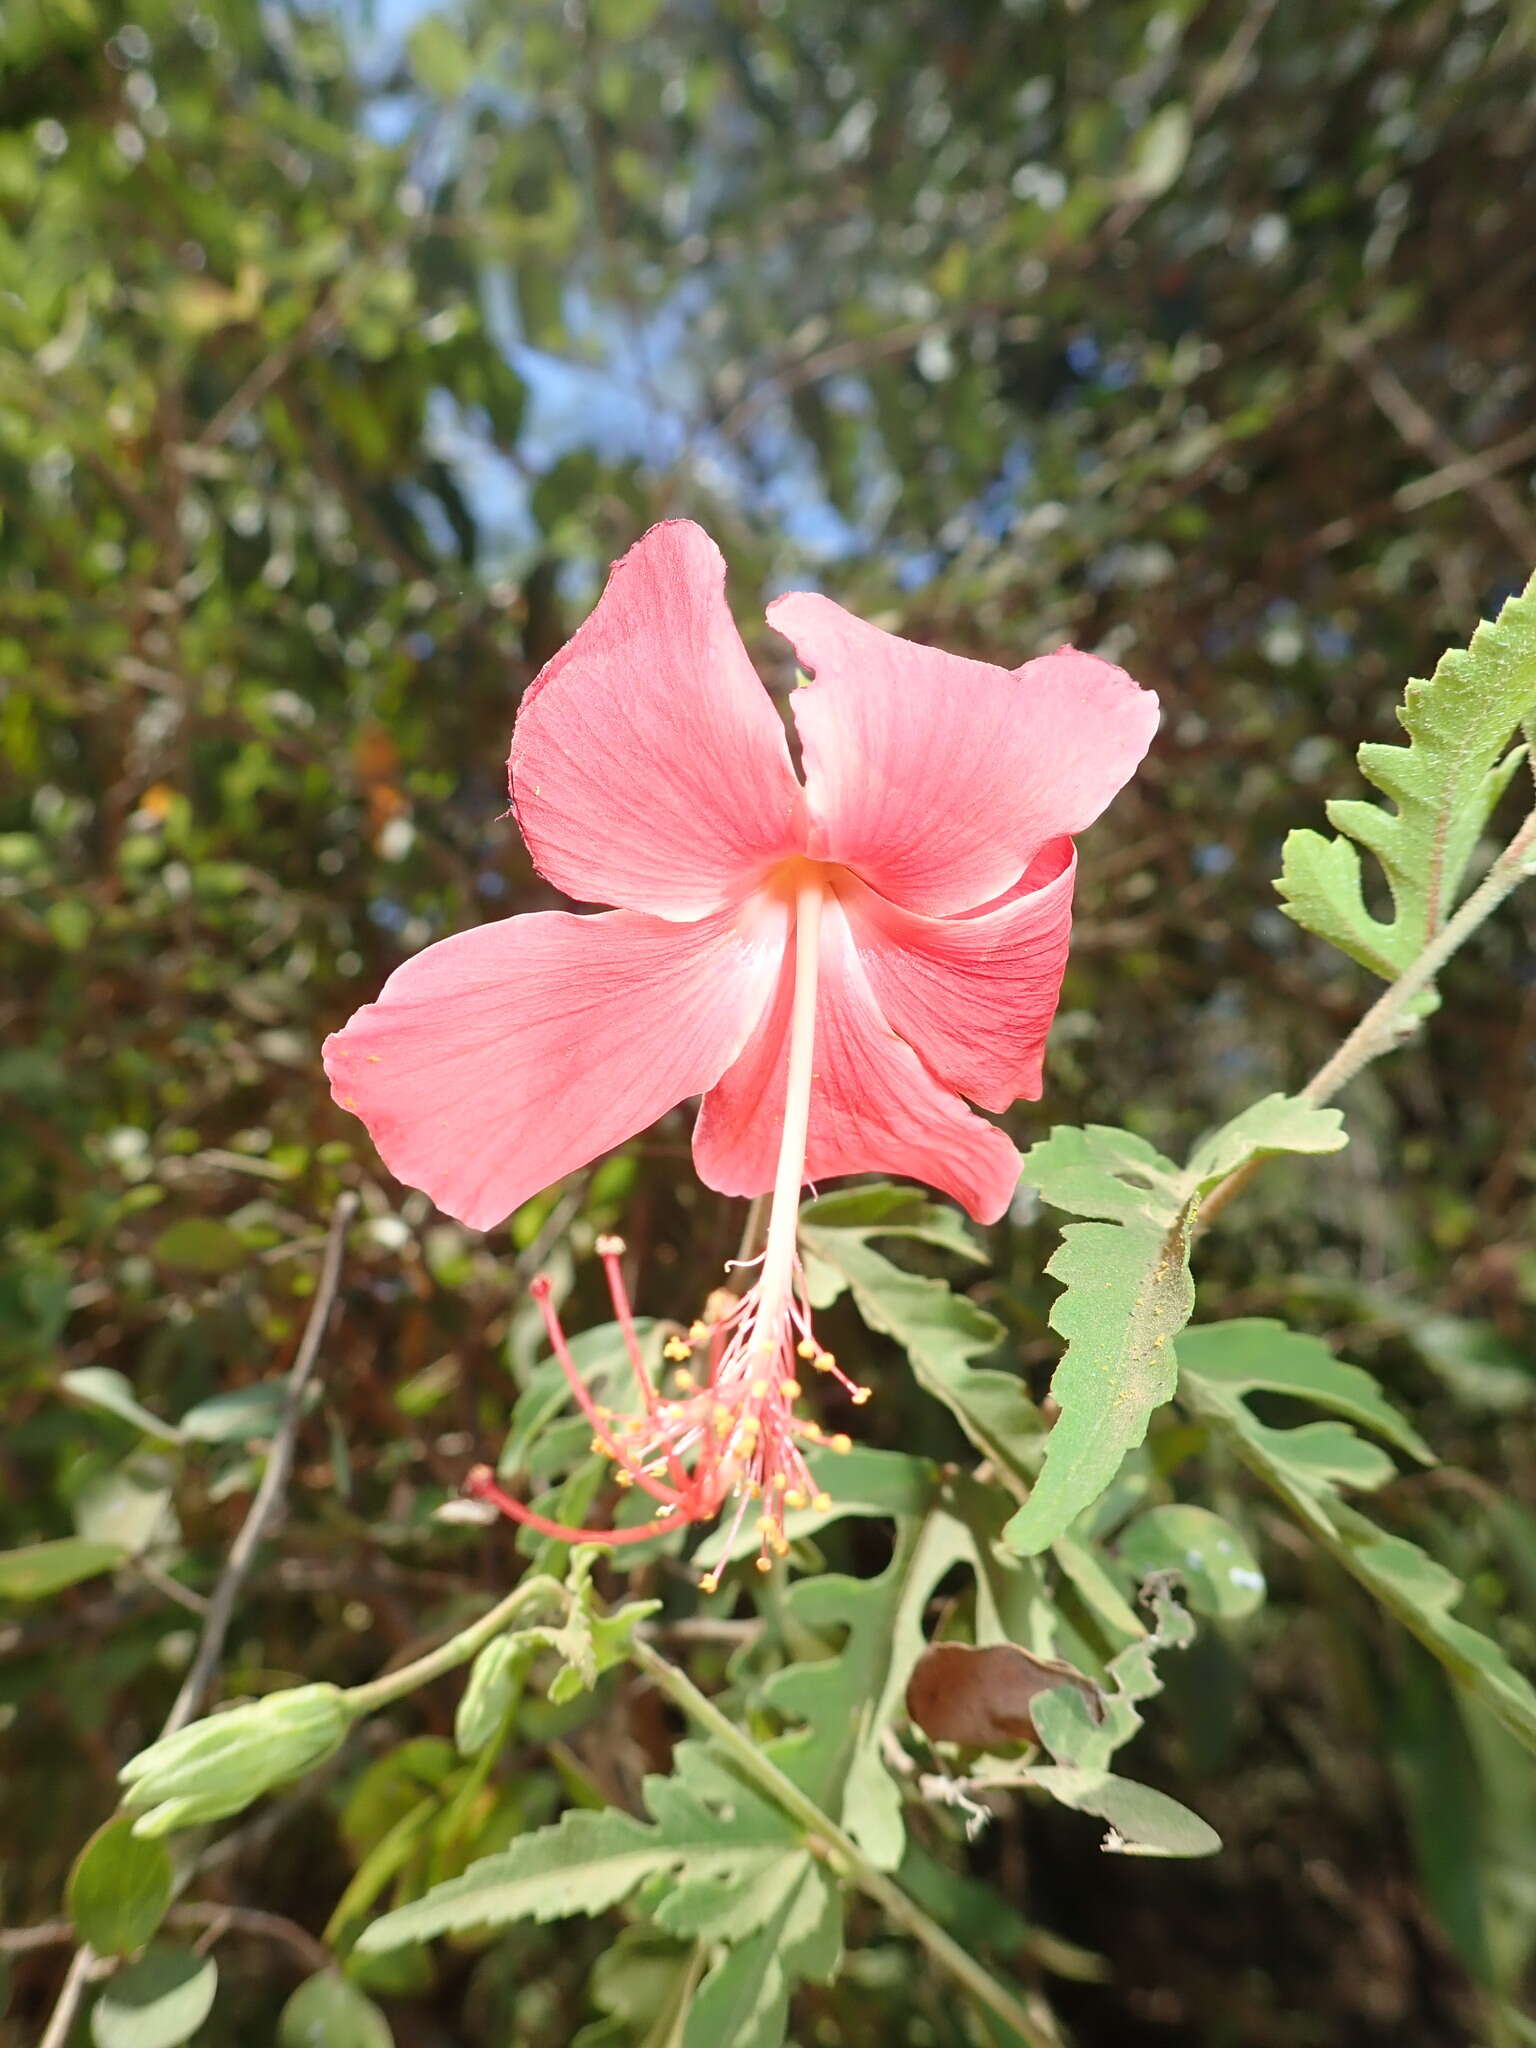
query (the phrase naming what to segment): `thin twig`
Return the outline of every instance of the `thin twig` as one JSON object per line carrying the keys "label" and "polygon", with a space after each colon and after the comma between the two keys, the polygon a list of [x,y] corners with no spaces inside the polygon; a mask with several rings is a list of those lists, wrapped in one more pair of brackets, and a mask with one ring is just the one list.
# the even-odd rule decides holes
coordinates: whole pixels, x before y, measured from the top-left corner
{"label": "thin twig", "polygon": [[[186,1725],[197,1713],[218,1666],[233,1611],[268,1526],[279,1509],[290,1472],[306,1392],[318,1359],[321,1341],[338,1286],[346,1229],[357,1206],[356,1195],[346,1190],[335,1203],[316,1292],[287,1384],[285,1400],[260,1484],[208,1604],[196,1653],[161,1732],[162,1739]],[[65,2048],[83,1995],[102,1961],[87,1943],[74,1954],[38,2048]]]}
{"label": "thin twig", "polygon": [[284,1402],[260,1484],[211,1596],[197,1650],[162,1732],[162,1739],[186,1725],[200,1711],[220,1660],[235,1606],[269,1526],[281,1508],[292,1466],[296,1439],[303,1416],[305,1399],[338,1285],[347,1227],[357,1207],[356,1195],[347,1190],[336,1201],[314,1300],[288,1381]]}
{"label": "thin twig", "polygon": [[[291,1919],[262,1910],[217,1902],[188,1902],[173,1905],[166,1914],[167,1924],[192,1929],[214,1928],[270,1940],[289,1948],[311,1972],[334,1967],[335,1957],[315,1936]],[[73,1924],[65,1918],[28,1927],[0,1931],[0,1955],[21,1955],[71,1943],[77,1938]]]}
{"label": "thin twig", "polygon": [[1445,496],[1471,489],[1536,455],[1536,426],[1531,426],[1518,433],[1477,453],[1463,456],[1426,475],[1400,487],[1393,495],[1393,505],[1402,512],[1415,511]]}
{"label": "thin twig", "polygon": [[129,1560],[129,1568],[159,1595],[202,1619],[206,1615],[208,1603],[205,1597],[180,1582],[143,1556]]}
{"label": "thin twig", "polygon": [[192,446],[196,456],[220,446],[238,421],[265,397],[302,355],[330,336],[340,324],[343,310],[333,302],[317,306],[291,338],[264,357],[202,429]]}
{"label": "thin twig", "polygon": [[1441,466],[1443,473],[1458,472],[1459,484],[1475,498],[1524,562],[1536,558],[1536,521],[1507,482],[1481,469],[1478,458],[1469,455],[1426,409],[1379,356],[1370,338],[1358,329],[1325,326],[1322,337],[1328,350],[1355,370],[1375,404],[1410,448]]}

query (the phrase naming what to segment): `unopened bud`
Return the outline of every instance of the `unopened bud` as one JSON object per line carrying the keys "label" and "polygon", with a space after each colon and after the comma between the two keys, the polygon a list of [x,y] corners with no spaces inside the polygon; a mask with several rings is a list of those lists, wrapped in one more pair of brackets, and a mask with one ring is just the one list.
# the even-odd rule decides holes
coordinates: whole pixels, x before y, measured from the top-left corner
{"label": "unopened bud", "polygon": [[126,1810],[137,1815],[134,1834],[151,1838],[239,1813],[269,1790],[297,1778],[332,1754],[343,1741],[351,1721],[343,1692],[334,1685],[321,1683],[293,1688],[201,1720],[157,1742],[128,1762],[120,1772]]}
{"label": "unopened bud", "polygon": [[517,1696],[519,1667],[527,1651],[526,1640],[516,1633],[499,1635],[479,1653],[473,1665],[455,1717],[455,1741],[461,1755],[474,1756],[492,1740]]}

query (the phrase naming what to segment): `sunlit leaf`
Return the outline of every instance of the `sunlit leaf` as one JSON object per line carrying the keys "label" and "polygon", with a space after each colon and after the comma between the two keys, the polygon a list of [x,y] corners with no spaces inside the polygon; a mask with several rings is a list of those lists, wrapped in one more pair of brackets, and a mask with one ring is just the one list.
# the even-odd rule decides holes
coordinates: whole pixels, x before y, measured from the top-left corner
{"label": "sunlit leaf", "polygon": [[1050,1320],[1068,1344],[1050,1388],[1061,1412],[1046,1441],[1044,1461],[1032,1492],[1007,1529],[1005,1539],[1027,1554],[1041,1551],[1110,1485],[1127,1452],[1143,1442],[1152,1413],[1173,1395],[1177,1372],[1174,1343],[1193,1310],[1195,1295],[1189,1268],[1190,1236],[1201,1198],[1218,1181],[1247,1162],[1276,1152],[1329,1153],[1346,1143],[1338,1112],[1277,1095],[1257,1102],[1197,1145],[1186,1168],[1179,1168],[1134,1134],[1098,1127],[1056,1130],[1027,1154],[1022,1176],[1052,1203],[1094,1220],[1069,1225],[1047,1271],[1064,1285]]}
{"label": "sunlit leaf", "polygon": [[[1368,743],[1358,751],[1361,771],[1389,801],[1389,807],[1360,799],[1333,800],[1326,810],[1339,835],[1330,839],[1311,829],[1297,829],[1287,837],[1279,889],[1287,915],[1390,981],[1400,975],[1455,908],[1476,844],[1525,751],[1511,743],[1522,720],[1536,707],[1536,582],[1534,578],[1522,595],[1509,599],[1494,621],[1481,623],[1466,649],[1446,652],[1429,679],[1409,682],[1398,716],[1409,736],[1407,745]],[[1366,907],[1361,848],[1376,857],[1392,895],[1392,917],[1379,919]]]}

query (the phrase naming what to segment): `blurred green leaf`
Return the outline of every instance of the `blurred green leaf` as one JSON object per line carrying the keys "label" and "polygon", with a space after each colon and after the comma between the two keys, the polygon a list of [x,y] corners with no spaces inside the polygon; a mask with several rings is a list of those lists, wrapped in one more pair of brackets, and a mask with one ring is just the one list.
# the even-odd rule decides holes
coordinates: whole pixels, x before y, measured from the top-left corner
{"label": "blurred green leaf", "polygon": [[161,1843],[144,1841],[134,1833],[131,1818],[118,1815],[95,1832],[75,1860],[66,1885],[65,1904],[79,1940],[104,1955],[127,1955],[146,1946],[161,1924],[173,1897],[174,1874],[169,1854]]}
{"label": "blurred green leaf", "polygon": [[1133,138],[1125,183],[1128,193],[1146,202],[1158,199],[1176,184],[1188,157],[1193,131],[1188,109],[1180,103],[1172,103],[1160,108]]}
{"label": "blurred green leaf", "polygon": [[323,1971],[303,1982],[284,2006],[278,2022],[277,2048],[392,2048],[394,2037],[385,2016],[371,1999],[335,1971]]}
{"label": "blurred green leaf", "polygon": [[182,1439],[179,1429],[156,1416],[138,1401],[128,1380],[115,1369],[104,1367],[83,1367],[63,1373],[60,1378],[61,1389],[75,1398],[128,1422],[146,1434],[174,1444]]}
{"label": "blurred green leaf", "polygon": [[168,1226],[154,1240],[151,1253],[159,1263],[174,1270],[215,1277],[238,1269],[250,1255],[244,1240],[227,1225],[213,1218],[185,1217]]}
{"label": "blurred green leaf", "polygon": [[172,2048],[192,2038],[210,2014],[217,1989],[218,1971],[215,1960],[169,1944],[151,1947],[142,1958],[115,1975],[101,1991],[91,2013],[91,2037],[97,2048]]}
{"label": "blurred green leaf", "polygon": [[130,1553],[120,1544],[76,1538],[62,1538],[0,1553],[0,1597],[18,1600],[34,1600],[44,1598],[88,1578],[116,1568],[125,1562]]}
{"label": "blurred green leaf", "polygon": [[196,1404],[180,1417],[179,1430],[184,1439],[212,1443],[243,1442],[271,1437],[277,1425],[287,1396],[284,1381],[270,1381],[221,1393]]}

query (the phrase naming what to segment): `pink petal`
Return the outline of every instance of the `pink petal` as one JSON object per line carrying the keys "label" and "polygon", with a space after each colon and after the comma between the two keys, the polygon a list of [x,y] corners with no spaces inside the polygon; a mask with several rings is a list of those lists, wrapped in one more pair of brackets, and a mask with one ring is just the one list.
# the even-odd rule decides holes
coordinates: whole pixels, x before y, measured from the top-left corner
{"label": "pink petal", "polygon": [[769,606],[769,623],[789,638],[815,681],[791,697],[804,756],[812,854],[849,865],[878,893],[915,911],[941,915],[987,903],[1012,888],[1042,844],[1089,825],[1133,772],[1157,728],[1158,699],[1109,662],[1064,647],[1013,672],[908,642],[862,622],[823,596],[796,592]]}
{"label": "pink petal", "polygon": [[[823,911],[813,1087],[805,1178],[812,1181],[861,1172],[886,1172],[917,1179],[956,1197],[980,1223],[995,1221],[1006,1208],[1018,1182],[1020,1157],[1004,1133],[971,1112],[892,1030],[876,1003],[846,916],[834,900]],[[786,954],[775,997],[737,1060],[704,1098],[694,1136],[695,1167],[706,1184],[725,1194],[752,1195],[767,1191],[774,1179],[783,1111],[794,960]]]}
{"label": "pink petal", "polygon": [[1045,1042],[1056,1008],[1068,953],[1076,862],[1071,840],[1049,841],[1016,889],[999,903],[962,917],[932,918],[901,909],[856,882],[838,889],[874,999],[888,1022],[917,1052],[938,1078],[987,1110],[1002,1111],[1017,1099],[1040,1096]]}
{"label": "pink petal", "polygon": [[596,609],[526,691],[517,717],[508,766],[514,811],[537,868],[550,882],[578,901],[610,903],[678,920],[703,916],[749,888],[770,862],[803,846],[803,793],[791,766],[782,721],[752,667],[724,598],[725,565],[718,549],[698,525],[678,520],[653,527],[615,566]]}
{"label": "pink petal", "polygon": [[742,910],[684,926],[628,911],[586,917],[550,912],[515,917],[452,936],[408,960],[391,975],[377,1001],[361,1008],[323,1047],[336,1101],[362,1118],[390,1171],[472,1228],[489,1229],[536,1192],[646,1127],[678,1101],[709,1088],[737,1055],[769,999],[785,944],[787,917],[781,905],[756,901]]}

